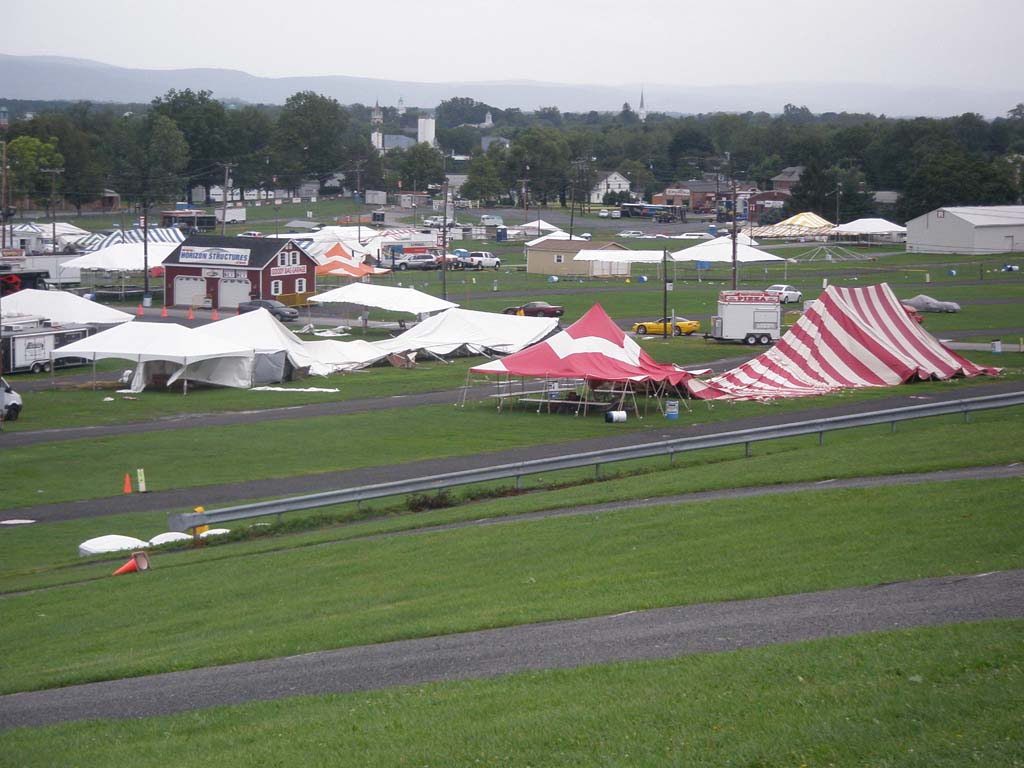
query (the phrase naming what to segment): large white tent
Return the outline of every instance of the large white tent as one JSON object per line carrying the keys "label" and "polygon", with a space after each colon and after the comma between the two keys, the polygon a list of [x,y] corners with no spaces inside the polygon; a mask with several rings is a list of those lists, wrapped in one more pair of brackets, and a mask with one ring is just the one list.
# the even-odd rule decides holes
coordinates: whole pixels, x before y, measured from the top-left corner
{"label": "large white tent", "polygon": [[525,247],[533,247],[549,241],[586,241],[589,239],[575,235],[570,236],[570,234],[561,230],[558,230],[536,238],[525,243]]}
{"label": "large white tent", "polygon": [[134,322],[122,324],[51,351],[51,361],[63,357],[79,357],[91,360],[114,358],[136,362],[136,367],[131,386],[132,391],[140,391],[158,375],[167,375],[167,384],[171,384],[179,378],[208,381],[207,377],[191,377],[189,368],[200,363],[215,360],[204,368],[217,367],[217,382],[226,386],[250,386],[253,350],[233,341],[227,341],[172,323],[156,323]]}
{"label": "large white tent", "polygon": [[561,230],[561,227],[556,226],[547,222],[539,218],[532,221],[519,225],[515,225],[515,228],[523,230],[528,232],[533,231],[537,232],[542,231],[554,231]]}
{"label": "large white tent", "polygon": [[458,306],[457,304],[423,293],[411,287],[396,287],[380,286],[364,283],[353,283],[309,298],[310,303],[341,303],[407,313],[415,315],[429,314]]}
{"label": "large white tent", "polygon": [[558,321],[554,318],[527,317],[453,308],[427,319],[395,338],[374,342],[374,346],[388,354],[406,354],[412,352],[426,351],[441,356],[463,351],[473,354],[495,353],[506,354],[517,352],[545,338],[558,328]]}
{"label": "large white tent", "polygon": [[753,237],[766,238],[807,238],[822,237],[828,234],[835,225],[813,212],[801,212],[773,225],[768,225],[754,228],[750,233]]}
{"label": "large white tent", "polygon": [[361,340],[346,342],[332,340],[308,342],[301,339],[264,309],[254,311],[230,317],[194,329],[198,333],[250,348],[253,353],[253,368],[250,378],[251,383],[258,384],[283,381],[287,376],[287,364],[296,369],[308,369],[314,376],[364,367],[383,358],[385,354],[369,343]]}
{"label": "large white tent", "polygon": [[131,242],[129,243],[118,243],[64,262],[62,268],[74,268],[92,270],[117,271],[143,271],[147,264],[150,269],[160,265],[176,249],[178,243],[148,243],[148,257],[144,257],[144,243]]}
{"label": "large white tent", "polygon": [[830,232],[831,234],[844,235],[883,235],[906,234],[907,228],[881,218],[862,218],[834,227]]}
{"label": "large white tent", "polygon": [[52,291],[33,289],[24,289],[4,297],[2,308],[4,316],[24,315],[41,317],[57,324],[118,324],[132,321],[135,317],[130,314],[83,298],[75,294],[62,291]]}
{"label": "large white tent", "polygon": [[[671,258],[676,261],[695,261],[715,263],[732,263],[733,244],[731,238],[717,238],[713,240],[704,241],[697,245],[671,253]],[[741,263],[775,261],[781,261],[785,260],[765,251],[737,242],[736,247],[736,262]]]}
{"label": "large white tent", "polygon": [[573,257],[573,261],[591,261],[617,263],[661,263],[663,259],[663,252],[651,250],[641,251],[610,249],[584,249],[577,252]]}

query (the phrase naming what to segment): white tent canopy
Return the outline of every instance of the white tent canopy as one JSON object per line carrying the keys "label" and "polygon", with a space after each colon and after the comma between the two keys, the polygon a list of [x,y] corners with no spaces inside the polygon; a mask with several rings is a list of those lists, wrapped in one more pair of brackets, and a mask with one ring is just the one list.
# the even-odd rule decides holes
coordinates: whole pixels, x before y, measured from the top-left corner
{"label": "white tent canopy", "polygon": [[515,226],[515,228],[527,231],[553,231],[560,230],[562,228],[551,224],[539,218],[529,222]]}
{"label": "white tent canopy", "polygon": [[371,307],[416,315],[428,314],[449,309],[458,305],[421,292],[413,288],[380,286],[364,283],[353,283],[309,298],[311,303],[344,303],[360,306]]}
{"label": "white tent canopy", "polygon": [[142,271],[147,267],[152,268],[161,264],[177,248],[178,243],[148,243],[148,260],[144,260],[144,250],[143,243],[130,242],[132,243],[118,243],[64,262],[62,268],[71,268],[113,271]]}
{"label": "white tent canopy", "polygon": [[[732,263],[732,252],[733,244],[731,238],[716,238],[670,254],[674,261],[698,261],[716,263]],[[738,263],[773,261],[781,261],[785,260],[765,251],[737,242],[736,247],[736,259]]]}
{"label": "white tent canopy", "polygon": [[573,261],[593,261],[619,263],[661,263],[663,259],[663,251],[644,251],[623,250],[615,249],[584,249],[577,252],[573,257]]}
{"label": "white tent canopy", "polygon": [[547,337],[559,326],[556,318],[526,317],[453,308],[427,319],[395,338],[376,342],[374,346],[388,354],[402,354],[424,350],[437,355],[449,355],[461,349],[474,354],[489,352],[507,354],[519,351]]}
{"label": "white tent canopy", "polygon": [[862,218],[837,226],[830,230],[830,234],[849,235],[877,235],[906,234],[907,228],[881,218]]}
{"label": "white tent canopy", "polygon": [[2,306],[4,316],[27,315],[42,317],[58,324],[116,324],[129,322],[135,319],[133,315],[97,303],[68,292],[31,289],[23,289],[5,297]]}
{"label": "white tent canopy", "polygon": [[568,240],[577,241],[586,241],[589,239],[575,235],[571,236],[566,231],[558,230],[526,242],[525,245],[528,247],[533,247],[548,241],[564,241]]}

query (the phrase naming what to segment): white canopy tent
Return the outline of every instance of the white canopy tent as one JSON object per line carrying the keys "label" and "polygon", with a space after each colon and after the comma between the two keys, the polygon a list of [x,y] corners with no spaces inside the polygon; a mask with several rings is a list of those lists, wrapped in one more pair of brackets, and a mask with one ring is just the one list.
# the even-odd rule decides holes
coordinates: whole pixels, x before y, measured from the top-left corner
{"label": "white canopy tent", "polygon": [[[136,367],[130,388],[137,393],[157,376],[166,375],[168,385],[179,379],[192,380],[211,381],[211,370],[215,369],[216,383],[226,386],[249,387],[253,350],[233,341],[225,341],[173,323],[156,323],[134,322],[125,323],[51,351],[50,356],[51,362],[62,357],[81,357],[94,362],[99,359],[115,358],[136,362]],[[194,378],[189,369],[197,365],[197,374]],[[198,365],[215,360],[199,370]]]}
{"label": "white canopy tent", "polygon": [[33,289],[25,289],[5,296],[2,306],[4,316],[25,315],[41,317],[57,324],[119,324],[135,320],[133,315],[83,298],[75,294],[62,291],[52,291]]}
{"label": "white canopy tent", "polygon": [[144,243],[128,242],[115,244],[64,262],[63,268],[74,268],[92,270],[119,271],[143,271],[147,264],[150,269],[161,264],[177,247],[178,243],[148,243],[148,258],[144,258]]}
{"label": "white canopy tent", "polygon": [[524,246],[533,247],[548,241],[565,241],[569,240],[576,241],[587,241],[587,238],[574,235],[570,237],[569,233],[559,230],[526,242]]}
{"label": "white canopy tent", "polygon": [[881,218],[862,218],[835,227],[830,230],[830,234],[842,236],[861,236],[894,237],[901,235],[906,235],[907,228]]}
{"label": "white canopy tent", "polygon": [[596,261],[616,263],[661,263],[664,259],[663,252],[659,250],[640,251],[611,249],[600,250],[596,249],[584,249],[577,252],[573,257],[573,261]]}
{"label": "white canopy tent", "polygon": [[457,304],[423,293],[411,287],[397,287],[379,286],[366,283],[352,283],[309,298],[310,303],[343,303],[417,315],[431,314],[458,306]]}
{"label": "white canopy tent", "polygon": [[514,226],[517,228],[528,232],[531,231],[554,231],[561,230],[561,227],[556,226],[547,222],[539,218],[529,222]]}
{"label": "white canopy tent", "polygon": [[253,368],[250,378],[251,384],[261,384],[286,380],[288,371],[286,363],[297,369],[308,369],[313,375],[326,375],[334,372],[365,367],[386,356],[366,341],[341,342],[332,340],[309,342],[302,340],[263,308],[255,311],[233,316],[199,327],[194,331],[228,342],[233,342],[251,349],[253,353]]}
{"label": "white canopy tent", "polygon": [[554,318],[528,317],[452,308],[427,319],[395,338],[376,342],[372,345],[387,354],[405,354],[425,351],[440,356],[449,355],[462,350],[472,354],[508,354],[519,351],[545,338],[558,328],[558,321]]}
{"label": "white canopy tent", "polygon": [[[697,261],[715,263],[732,263],[732,252],[733,244],[731,238],[717,238],[713,240],[704,241],[697,245],[671,253],[671,258],[676,261]],[[737,242],[736,247],[736,259],[738,263],[777,261],[785,261],[784,259],[757,248]]]}

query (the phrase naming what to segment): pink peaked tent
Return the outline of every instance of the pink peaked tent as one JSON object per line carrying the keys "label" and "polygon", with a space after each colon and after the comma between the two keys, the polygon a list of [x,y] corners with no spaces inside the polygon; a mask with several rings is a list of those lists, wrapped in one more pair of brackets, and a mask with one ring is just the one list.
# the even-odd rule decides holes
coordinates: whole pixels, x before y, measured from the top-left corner
{"label": "pink peaked tent", "polygon": [[693,374],[674,365],[657,363],[631,338],[615,325],[600,305],[596,304],[568,328],[544,341],[522,351],[471,369],[472,372],[530,377],[565,378],[580,378],[590,381],[625,382],[665,382],[676,385],[690,378]]}
{"label": "pink peaked tent", "polygon": [[686,387],[699,399],[768,399],[817,395],[848,388],[893,386],[914,379],[947,379],[958,376],[996,375],[1000,370],[976,365],[949,350],[908,316],[888,284],[851,288],[829,287],[798,321],[772,348],[745,364],[708,380],[690,379]]}

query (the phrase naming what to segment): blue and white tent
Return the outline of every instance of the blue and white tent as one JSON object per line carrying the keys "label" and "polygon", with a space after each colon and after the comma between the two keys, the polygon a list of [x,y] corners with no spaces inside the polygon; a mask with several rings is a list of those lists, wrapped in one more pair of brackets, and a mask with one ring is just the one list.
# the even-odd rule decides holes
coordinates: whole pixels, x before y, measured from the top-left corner
{"label": "blue and white tent", "polygon": [[[95,242],[91,237],[85,246],[87,252],[95,251],[112,245],[124,243],[141,243],[144,239],[144,233],[142,229],[133,229],[129,230],[119,230],[103,237]],[[145,238],[151,243],[165,243],[176,244],[184,241],[186,236],[184,232],[177,228],[170,227],[166,228],[149,228]]]}

